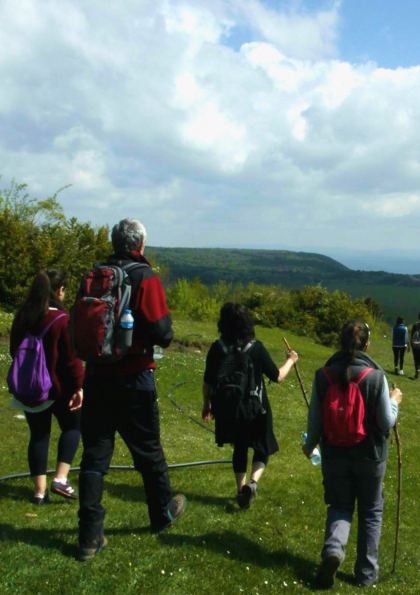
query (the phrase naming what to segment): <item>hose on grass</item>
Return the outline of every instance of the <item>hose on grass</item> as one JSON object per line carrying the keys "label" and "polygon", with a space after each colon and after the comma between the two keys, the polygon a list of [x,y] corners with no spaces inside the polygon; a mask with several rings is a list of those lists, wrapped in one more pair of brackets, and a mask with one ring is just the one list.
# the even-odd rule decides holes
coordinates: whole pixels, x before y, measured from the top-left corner
{"label": "hose on grass", "polygon": [[[181,413],[185,414],[184,409],[172,398],[172,394],[175,389],[181,386],[194,381],[194,379],[192,380],[182,381],[171,386],[169,390],[168,397],[170,401]],[[195,423],[204,429],[214,434],[215,434],[215,431],[207,426],[191,415],[189,415],[189,420]]]}
{"label": "hose on grass", "polygon": [[[168,465],[168,469],[174,469],[213,464],[231,464],[233,460],[230,459],[226,460],[210,460],[198,461],[183,463]],[[173,392],[176,388],[193,381],[189,380],[187,381],[179,382],[170,387],[168,398],[181,413],[185,414],[185,412],[181,406],[171,397]],[[30,472],[16,474],[0,477],[0,481],[27,477],[31,476]],[[131,465],[126,466],[122,465],[111,465],[109,469],[116,470],[135,470],[135,467]],[[215,433],[211,428],[209,428],[192,416],[188,416],[190,420],[199,425],[208,431]],[[80,470],[80,467],[73,467],[68,471],[76,471]],[[46,472],[47,475],[55,473],[55,468]]]}
{"label": "hose on grass", "polygon": [[[230,464],[233,462],[230,460],[209,460],[207,461],[199,461],[183,463],[168,465],[168,469],[173,469],[189,467],[212,464]],[[10,480],[15,479],[29,477],[31,476],[30,472],[22,473],[0,477],[0,481]],[[131,465],[123,466],[125,465],[111,465],[109,469],[116,470],[135,470],[135,467]],[[79,466],[70,468],[69,472],[78,471],[81,469]],[[51,469],[46,471],[46,475],[54,474],[56,470],[55,469]]]}

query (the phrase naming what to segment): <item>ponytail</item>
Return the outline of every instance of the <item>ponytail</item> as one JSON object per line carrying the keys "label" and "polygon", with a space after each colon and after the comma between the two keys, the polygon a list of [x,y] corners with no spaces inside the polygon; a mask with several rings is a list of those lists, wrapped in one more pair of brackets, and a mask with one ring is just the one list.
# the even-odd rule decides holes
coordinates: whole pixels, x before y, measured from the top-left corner
{"label": "ponytail", "polygon": [[350,367],[355,360],[357,350],[363,350],[370,338],[370,333],[368,325],[359,319],[353,319],[344,324],[342,328],[340,337],[341,351],[343,353],[347,356],[348,362],[342,377],[342,383],[347,387],[350,382],[351,378],[351,372]]}
{"label": "ponytail", "polygon": [[60,287],[65,287],[67,283],[66,273],[58,269],[51,269],[47,270],[41,269],[35,277],[30,288],[28,296],[23,306],[18,313],[18,315],[25,329],[29,331],[41,321],[47,313],[50,305],[63,309],[61,305],[61,301],[58,297],[57,292]]}
{"label": "ponytail", "polygon": [[35,277],[30,288],[28,296],[24,304],[19,313],[23,326],[29,331],[41,321],[48,311],[50,292],[50,281],[48,276],[42,268]]}

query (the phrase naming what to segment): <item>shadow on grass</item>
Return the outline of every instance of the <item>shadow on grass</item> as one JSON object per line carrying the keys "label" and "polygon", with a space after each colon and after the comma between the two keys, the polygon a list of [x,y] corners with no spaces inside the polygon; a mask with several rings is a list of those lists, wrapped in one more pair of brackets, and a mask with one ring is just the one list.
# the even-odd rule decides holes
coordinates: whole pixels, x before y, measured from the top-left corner
{"label": "shadow on grass", "polygon": [[142,484],[142,480],[139,475],[139,485],[131,485],[123,483],[116,483],[105,481],[104,484],[104,493],[108,493],[111,497],[117,498],[124,501],[137,502],[146,502],[146,495]]}
{"label": "shadow on grass", "polygon": [[211,532],[196,536],[181,534],[164,534],[158,537],[164,544],[176,547],[192,546],[200,549],[209,550],[242,563],[254,564],[262,568],[274,568],[283,567],[292,569],[296,578],[305,582],[312,583],[316,566],[313,562],[286,550],[268,551],[258,543],[232,531],[224,531],[223,533]]}
{"label": "shadow on grass", "polygon": [[389,385],[391,386],[394,381],[397,385],[399,379],[404,378],[408,380],[416,380],[413,372],[413,376],[409,375],[403,375],[395,374],[394,370],[392,369],[384,369],[385,373],[390,376],[394,377],[395,378],[391,381],[393,382],[389,381]]}
{"label": "shadow on grass", "polygon": [[223,508],[227,513],[231,514],[235,514],[239,512],[243,512],[239,508],[236,503],[236,499],[232,497],[222,497],[207,495],[201,495],[189,493],[184,491],[184,494],[189,502],[199,502],[205,505],[210,506],[217,506]]}
{"label": "shadow on grass", "polygon": [[22,500],[23,501],[28,501],[34,491],[30,487],[21,485],[12,485],[9,483],[5,483],[1,482],[0,485],[0,499],[8,499],[16,501]]}
{"label": "shadow on grass", "polygon": [[[0,542],[11,543],[24,543],[37,546],[47,550],[54,550],[59,551],[65,556],[71,558],[75,558],[77,551],[78,528],[60,529],[46,529],[29,527],[21,528],[16,528],[14,525],[6,523],[0,523]],[[136,528],[130,527],[105,529],[106,536],[119,535],[131,535],[134,533],[139,535],[146,534],[150,534],[150,526]],[[72,541],[75,543],[68,543]]]}

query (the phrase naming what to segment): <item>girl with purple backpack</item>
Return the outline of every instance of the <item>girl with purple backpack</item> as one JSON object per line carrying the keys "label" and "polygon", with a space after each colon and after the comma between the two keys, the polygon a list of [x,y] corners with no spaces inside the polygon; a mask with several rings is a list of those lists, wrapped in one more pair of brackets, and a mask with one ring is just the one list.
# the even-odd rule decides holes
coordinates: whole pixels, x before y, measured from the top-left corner
{"label": "girl with purple backpack", "polygon": [[51,486],[51,491],[68,499],[77,499],[77,495],[68,480],[67,475],[77,450],[80,438],[80,417],[83,394],[82,388],[84,376],[83,364],[75,355],[70,341],[69,330],[69,317],[62,304],[67,282],[66,275],[63,271],[56,269],[40,271],[33,280],[27,300],[17,313],[13,322],[10,340],[10,353],[12,358],[16,357],[23,342],[36,336],[42,340],[42,349],[50,387],[41,404],[34,402],[29,403],[16,394],[12,397],[11,406],[24,411],[30,432],[28,451],[29,468],[35,488],[31,503],[39,505],[51,502],[46,477],[52,417],[54,414],[60,426],[61,434],[59,439],[56,471]]}

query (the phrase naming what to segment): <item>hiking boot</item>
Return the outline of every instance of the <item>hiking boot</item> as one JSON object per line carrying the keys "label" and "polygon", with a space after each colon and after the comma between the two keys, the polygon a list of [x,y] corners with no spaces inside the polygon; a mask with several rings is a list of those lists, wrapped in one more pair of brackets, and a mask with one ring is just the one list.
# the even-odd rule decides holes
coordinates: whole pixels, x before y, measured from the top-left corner
{"label": "hiking boot", "polygon": [[169,522],[165,523],[165,524],[158,527],[156,526],[152,526],[152,532],[159,534],[161,533],[171,526],[176,520],[182,516],[185,511],[187,504],[187,499],[183,494],[179,494],[174,496],[169,504],[166,512]]}
{"label": "hiking boot", "polygon": [[104,537],[102,537],[97,540],[89,543],[85,546],[79,546],[76,558],[79,561],[87,561],[95,557],[98,553],[106,548],[108,544],[108,540]]}
{"label": "hiking boot", "polygon": [[254,480],[250,480],[247,484],[243,486],[241,491],[242,497],[242,504],[237,503],[241,506],[240,507],[245,509],[249,508],[251,503],[256,496],[257,492],[258,485]]}
{"label": "hiking boot", "polygon": [[35,494],[30,498],[30,502],[35,505],[40,505],[47,504],[51,502],[51,498],[49,494],[48,489],[46,489],[43,496],[35,495]]}
{"label": "hiking boot", "polygon": [[78,495],[68,481],[64,483],[53,479],[51,486],[51,492],[55,493],[69,499],[78,499]]}
{"label": "hiking boot", "polygon": [[356,585],[359,587],[369,587],[379,582],[379,577],[378,575],[369,579],[359,579],[359,581],[356,577]]}
{"label": "hiking boot", "polygon": [[322,561],[317,574],[316,579],[316,585],[320,588],[327,589],[332,587],[334,583],[335,577],[338,569],[341,563],[341,559],[338,554],[332,553],[325,557]]}

